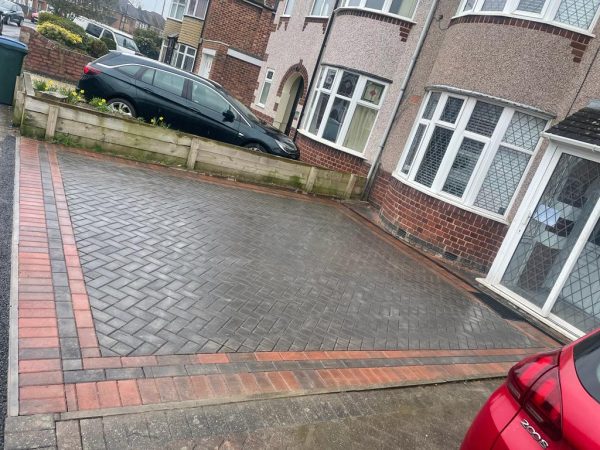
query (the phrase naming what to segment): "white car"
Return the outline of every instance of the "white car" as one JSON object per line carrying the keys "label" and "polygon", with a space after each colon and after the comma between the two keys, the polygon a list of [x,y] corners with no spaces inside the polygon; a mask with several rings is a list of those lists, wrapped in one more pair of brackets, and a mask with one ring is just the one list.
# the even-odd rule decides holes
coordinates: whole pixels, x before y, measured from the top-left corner
{"label": "white car", "polygon": [[140,54],[139,50],[132,36],[121,31],[100,23],[88,19],[83,17],[76,17],[74,22],[85,30],[87,34],[96,38],[113,41],[117,50],[123,53],[132,54]]}

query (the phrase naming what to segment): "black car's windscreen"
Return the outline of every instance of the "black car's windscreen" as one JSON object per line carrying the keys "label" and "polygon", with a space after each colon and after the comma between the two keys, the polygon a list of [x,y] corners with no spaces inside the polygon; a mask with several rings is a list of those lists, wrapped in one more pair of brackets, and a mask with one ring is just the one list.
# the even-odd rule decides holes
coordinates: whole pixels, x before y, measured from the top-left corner
{"label": "black car's windscreen", "polygon": [[600,403],[600,332],[595,334],[584,340],[574,347],[574,355],[576,372],[583,386],[590,395]]}

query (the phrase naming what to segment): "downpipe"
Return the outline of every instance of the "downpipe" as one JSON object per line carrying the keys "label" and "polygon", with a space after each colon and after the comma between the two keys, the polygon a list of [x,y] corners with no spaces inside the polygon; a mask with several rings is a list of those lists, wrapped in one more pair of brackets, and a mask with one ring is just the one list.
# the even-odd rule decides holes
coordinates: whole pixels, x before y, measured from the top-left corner
{"label": "downpipe", "polygon": [[380,143],[373,163],[370,168],[367,176],[367,180],[364,191],[361,198],[364,202],[368,199],[373,186],[376,175],[380,165],[382,153],[391,132],[391,130],[396,120],[397,115],[405,95],[406,89],[423,46],[427,35],[435,16],[435,12],[438,6],[439,0],[434,0],[425,22],[425,24],[420,34],[416,49],[411,58],[406,75],[401,85],[400,90],[393,109],[393,113],[386,127],[384,134]]}

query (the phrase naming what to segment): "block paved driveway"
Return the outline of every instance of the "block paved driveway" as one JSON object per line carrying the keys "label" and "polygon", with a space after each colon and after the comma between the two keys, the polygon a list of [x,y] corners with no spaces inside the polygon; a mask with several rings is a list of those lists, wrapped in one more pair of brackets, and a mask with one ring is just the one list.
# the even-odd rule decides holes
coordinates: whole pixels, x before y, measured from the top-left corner
{"label": "block paved driveway", "polygon": [[198,181],[147,169],[60,152],[59,162],[102,356],[151,355],[228,352],[338,350],[524,348],[538,345],[495,313],[409,255],[388,244],[365,226],[356,222],[331,203],[279,196]]}

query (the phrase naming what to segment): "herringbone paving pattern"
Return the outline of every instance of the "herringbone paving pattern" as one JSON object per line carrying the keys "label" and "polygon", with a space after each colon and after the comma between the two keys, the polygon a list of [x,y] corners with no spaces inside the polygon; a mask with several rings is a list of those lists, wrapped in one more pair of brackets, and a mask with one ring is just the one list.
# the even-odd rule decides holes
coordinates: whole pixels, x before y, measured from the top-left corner
{"label": "herringbone paving pattern", "polygon": [[324,350],[522,348],[539,345],[511,326],[505,320],[399,250],[392,247],[330,205],[269,195],[177,177],[163,173],[61,152],[59,160],[98,337],[103,356],[230,352]]}

